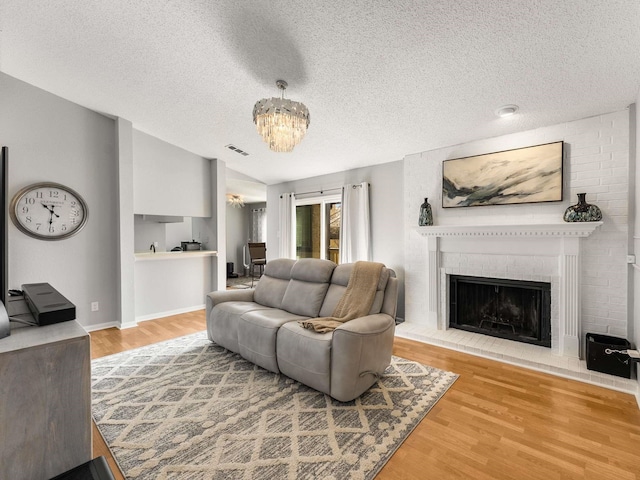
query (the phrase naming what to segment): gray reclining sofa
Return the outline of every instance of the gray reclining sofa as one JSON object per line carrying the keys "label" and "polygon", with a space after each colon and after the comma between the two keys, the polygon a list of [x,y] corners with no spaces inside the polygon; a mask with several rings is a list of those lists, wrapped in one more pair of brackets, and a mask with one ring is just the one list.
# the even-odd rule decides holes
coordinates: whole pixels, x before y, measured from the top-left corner
{"label": "gray reclining sofa", "polygon": [[254,289],[210,292],[206,298],[206,319],[209,339],[221,346],[270,371],[283,374],[343,402],[350,401],[358,397],[372,385],[390,363],[394,336],[397,299],[397,281],[394,270],[383,268],[369,315],[346,322],[333,332],[319,333],[301,327],[297,321],[309,318],[331,316],[347,285],[354,264],[337,265],[331,261],[315,259],[277,259],[268,262],[263,275]]}

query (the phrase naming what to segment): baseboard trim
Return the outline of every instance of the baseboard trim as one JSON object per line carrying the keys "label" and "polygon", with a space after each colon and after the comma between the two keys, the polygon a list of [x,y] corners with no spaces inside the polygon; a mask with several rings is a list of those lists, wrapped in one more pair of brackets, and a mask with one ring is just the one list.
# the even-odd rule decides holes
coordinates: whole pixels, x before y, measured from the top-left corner
{"label": "baseboard trim", "polygon": [[136,322],[141,322],[182,314],[204,309],[206,304],[202,304],[200,305],[192,306],[174,310],[139,316],[135,318]]}
{"label": "baseboard trim", "polygon": [[134,322],[123,323],[118,325],[119,330],[123,330],[136,327],[138,326],[137,322],[134,321]]}
{"label": "baseboard trim", "polygon": [[107,322],[98,324],[90,325],[82,325],[83,328],[88,332],[89,332],[106,329],[109,328],[114,328],[112,327],[120,328],[120,324],[117,322]]}
{"label": "baseboard trim", "polygon": [[[639,382],[635,396],[638,406],[639,410],[640,408],[640,384]],[[640,383],[640,378],[639,381]]]}

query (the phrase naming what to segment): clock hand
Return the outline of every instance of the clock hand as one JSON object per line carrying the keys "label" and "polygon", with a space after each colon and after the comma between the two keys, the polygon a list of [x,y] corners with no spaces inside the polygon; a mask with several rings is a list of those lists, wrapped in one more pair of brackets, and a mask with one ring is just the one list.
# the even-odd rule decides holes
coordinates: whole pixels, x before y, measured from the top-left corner
{"label": "clock hand", "polygon": [[50,213],[52,218],[53,214],[54,215],[59,218],[60,216],[54,212],[55,205],[50,205],[50,206],[43,203],[40,204],[47,209]]}
{"label": "clock hand", "polygon": [[[41,201],[41,205],[47,209],[49,212],[50,214],[49,223],[51,227],[53,220],[53,215],[55,214],[53,210],[53,206],[50,207],[42,202]],[[57,214],[55,215],[59,217]]]}

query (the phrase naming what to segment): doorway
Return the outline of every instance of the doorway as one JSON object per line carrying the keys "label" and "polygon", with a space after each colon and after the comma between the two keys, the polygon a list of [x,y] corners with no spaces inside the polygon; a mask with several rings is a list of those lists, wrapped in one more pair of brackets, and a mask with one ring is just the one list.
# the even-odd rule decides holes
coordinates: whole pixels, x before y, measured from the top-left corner
{"label": "doorway", "polygon": [[341,195],[334,195],[320,198],[301,199],[296,201],[296,258],[316,258],[330,260],[339,264],[340,253],[339,248],[341,213]]}

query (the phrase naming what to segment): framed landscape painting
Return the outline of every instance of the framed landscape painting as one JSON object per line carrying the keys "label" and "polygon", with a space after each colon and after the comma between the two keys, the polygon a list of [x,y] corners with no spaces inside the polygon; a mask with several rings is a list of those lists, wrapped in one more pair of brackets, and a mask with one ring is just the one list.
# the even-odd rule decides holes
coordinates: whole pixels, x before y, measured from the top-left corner
{"label": "framed landscape painting", "polygon": [[443,161],[443,208],[530,203],[562,201],[563,193],[563,159],[564,141],[469,157]]}

